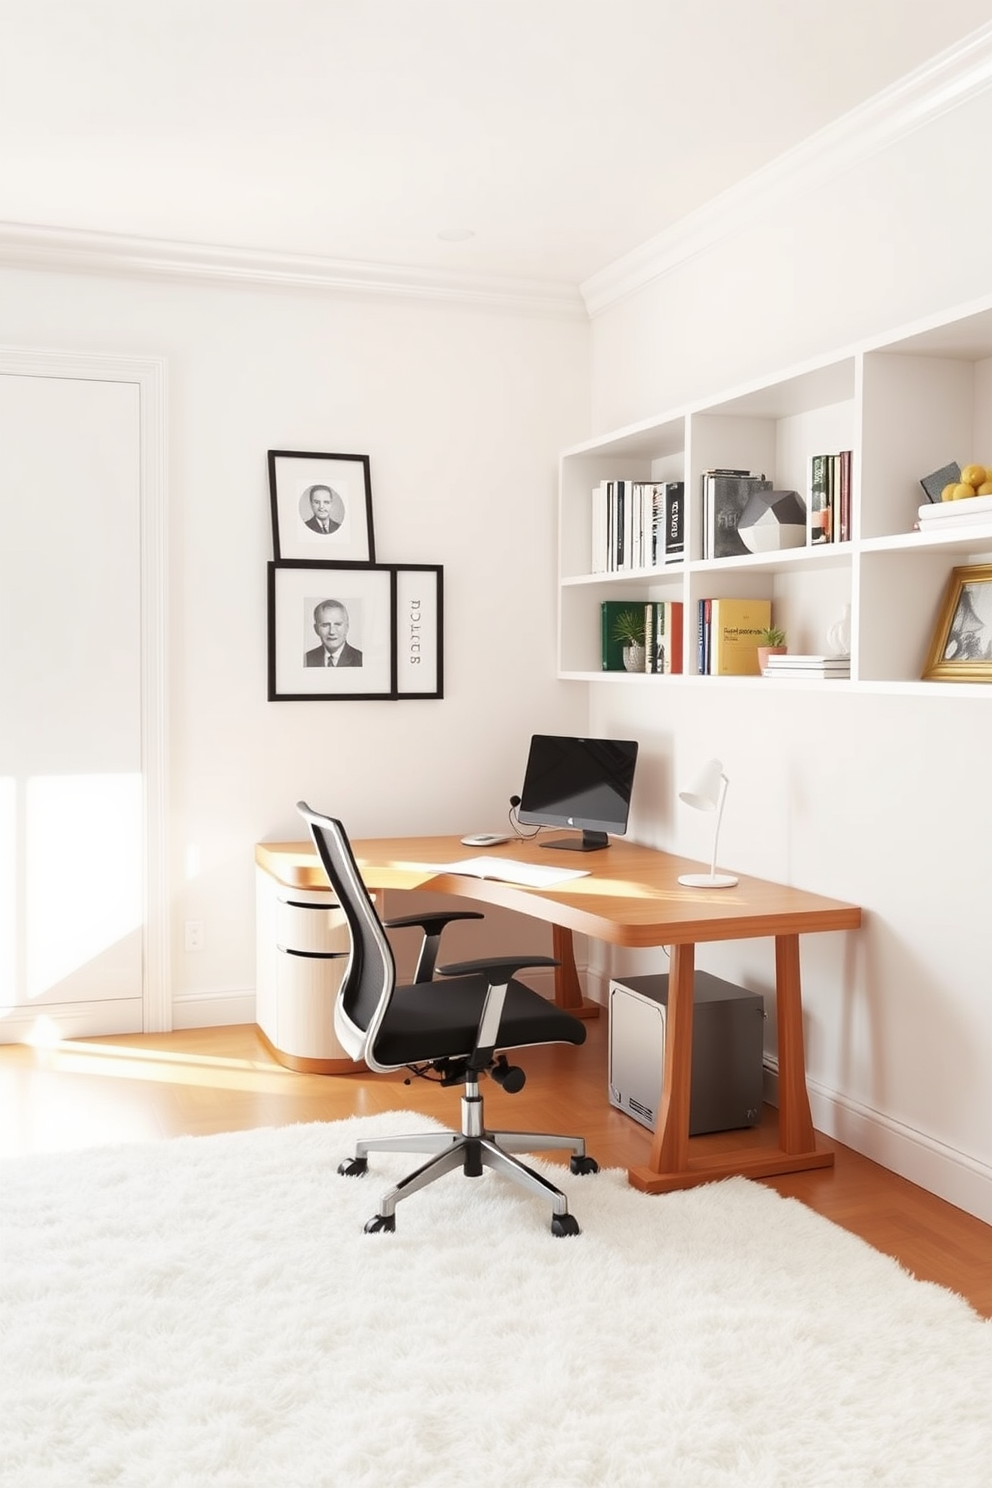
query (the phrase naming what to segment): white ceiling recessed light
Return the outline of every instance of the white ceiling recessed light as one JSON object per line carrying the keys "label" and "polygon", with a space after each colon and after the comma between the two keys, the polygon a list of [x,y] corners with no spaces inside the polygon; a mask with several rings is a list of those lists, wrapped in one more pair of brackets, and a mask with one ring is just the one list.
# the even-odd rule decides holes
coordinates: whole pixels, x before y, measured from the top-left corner
{"label": "white ceiling recessed light", "polygon": [[440,240],[447,242],[464,242],[476,236],[473,230],[465,228],[449,228],[439,231],[437,235]]}

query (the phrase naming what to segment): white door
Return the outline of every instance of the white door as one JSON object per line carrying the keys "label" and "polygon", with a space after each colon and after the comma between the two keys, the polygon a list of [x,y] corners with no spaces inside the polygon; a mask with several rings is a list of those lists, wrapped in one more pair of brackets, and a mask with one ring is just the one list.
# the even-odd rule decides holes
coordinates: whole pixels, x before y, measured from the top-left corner
{"label": "white door", "polygon": [[138,1031],[143,1025],[143,934],[146,858],[142,764],[142,583],[140,385],[134,381],[0,374],[0,1007],[0,1038]]}

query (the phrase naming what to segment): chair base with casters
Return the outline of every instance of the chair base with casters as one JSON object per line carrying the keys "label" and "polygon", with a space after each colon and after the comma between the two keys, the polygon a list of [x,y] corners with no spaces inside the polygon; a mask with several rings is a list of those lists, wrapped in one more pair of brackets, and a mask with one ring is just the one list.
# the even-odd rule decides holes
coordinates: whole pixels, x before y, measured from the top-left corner
{"label": "chair base with casters", "polygon": [[356,1176],[366,1173],[370,1151],[426,1153],[428,1161],[385,1194],[379,1210],[365,1228],[370,1232],[394,1230],[396,1204],[454,1169],[476,1178],[489,1168],[552,1203],[552,1233],[566,1236],[580,1233],[562,1190],[517,1158],[516,1153],[556,1149],[571,1152],[573,1173],[599,1171],[581,1138],[542,1133],[493,1131],[485,1127],[479,1082],[488,1073],[511,1094],[524,1084],[524,1073],[495,1051],[556,1043],[582,1044],[586,1037],[585,1024],[516,978],[522,969],[557,966],[555,959],[540,955],[499,956],[447,966],[433,979],[438,941],[448,916],[404,917],[391,926],[419,924],[427,940],[414,983],[397,985],[392,949],[341,823],[300,802],[297,807],[308,824],[324,870],[349,927],[352,950],[334,1004],[334,1030],[343,1047],[375,1073],[406,1069],[430,1074],[444,1086],[463,1085],[460,1129],[358,1140],[354,1157],[340,1165],[339,1173]]}
{"label": "chair base with casters", "polygon": [[364,1176],[368,1169],[367,1155],[371,1152],[419,1152],[432,1154],[427,1161],[384,1194],[377,1213],[364,1225],[367,1233],[394,1231],[396,1204],[459,1167],[467,1177],[479,1177],[488,1168],[552,1203],[551,1232],[557,1237],[580,1234],[576,1219],[569,1213],[566,1195],[551,1182],[512,1154],[556,1150],[572,1152],[570,1167],[574,1174],[591,1174],[598,1171],[598,1163],[586,1154],[583,1138],[544,1133],[492,1130],[484,1127],[483,1102],[477,1079],[467,1077],[461,1101],[461,1128],[357,1140],[354,1157],[339,1164],[338,1172],[345,1176]]}

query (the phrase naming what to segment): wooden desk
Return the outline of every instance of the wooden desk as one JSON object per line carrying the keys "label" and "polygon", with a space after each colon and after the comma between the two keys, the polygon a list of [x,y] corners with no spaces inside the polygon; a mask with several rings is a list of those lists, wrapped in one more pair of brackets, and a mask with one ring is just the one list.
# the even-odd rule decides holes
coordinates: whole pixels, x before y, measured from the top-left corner
{"label": "wooden desk", "polygon": [[[455,836],[358,840],[352,846],[369,889],[416,889],[471,898],[544,920],[554,928],[556,953],[566,950],[571,972],[557,992],[557,1001],[576,1012],[584,1011],[571,952],[571,934],[576,932],[617,945],[672,947],[661,1109],[648,1164],[628,1169],[631,1185],[648,1192],[664,1192],[737,1174],[754,1177],[833,1165],[833,1153],[816,1147],[806,1084],[798,936],[803,933],[859,929],[862,920],[859,906],[743,875],[734,889],[689,889],[677,883],[678,874],[699,869],[698,863],[617,838],[602,852],[580,855],[550,853],[527,841],[512,842],[484,853],[524,863],[588,870],[588,876],[543,889],[436,872],[433,867],[474,855]],[[779,1146],[739,1149],[698,1157],[690,1155],[689,1122],[695,945],[701,943],[759,937],[774,938],[779,1072]],[[327,886],[316,853],[308,843],[259,843],[255,862],[283,884],[310,889]]]}

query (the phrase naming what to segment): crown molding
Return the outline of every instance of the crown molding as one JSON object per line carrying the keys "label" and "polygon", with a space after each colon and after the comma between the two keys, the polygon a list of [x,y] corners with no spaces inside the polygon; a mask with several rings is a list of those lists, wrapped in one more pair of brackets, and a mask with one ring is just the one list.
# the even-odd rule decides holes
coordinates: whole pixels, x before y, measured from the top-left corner
{"label": "crown molding", "polygon": [[591,318],[740,229],[742,222],[770,213],[797,192],[825,182],[992,86],[992,21],[867,101],[589,278],[580,285],[505,276],[473,276],[447,271],[160,240],[53,227],[0,222],[0,263],[27,268],[248,284],[458,304],[493,310],[568,318]]}
{"label": "crown molding", "polygon": [[717,196],[700,208],[584,281],[579,287],[590,318],[738,230],[743,221],[770,213],[797,191],[819,185],[991,87],[992,83],[992,26],[990,22],[848,113]]}
{"label": "crown molding", "polygon": [[0,221],[0,263],[23,268],[210,281],[447,302],[487,309],[586,319],[585,306],[576,285],[506,276],[473,276],[432,269],[346,261],[221,246],[195,244]]}

